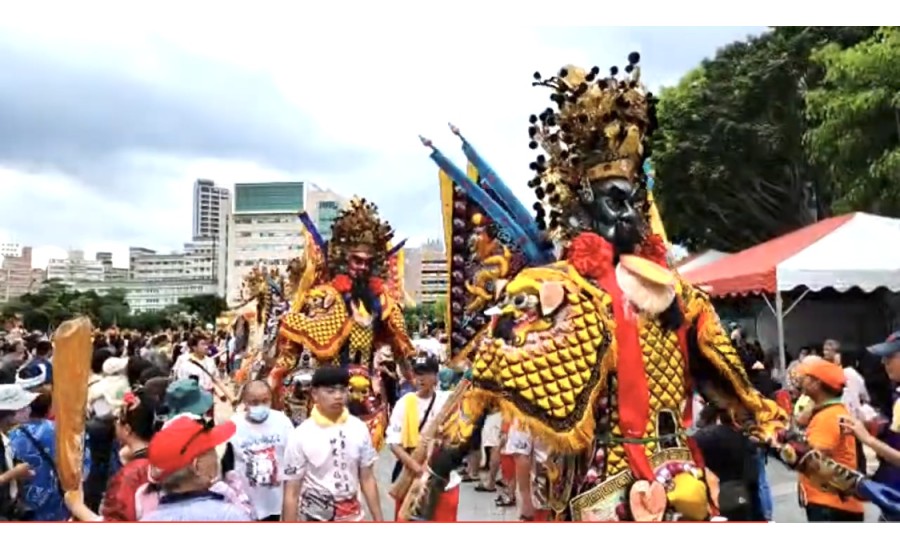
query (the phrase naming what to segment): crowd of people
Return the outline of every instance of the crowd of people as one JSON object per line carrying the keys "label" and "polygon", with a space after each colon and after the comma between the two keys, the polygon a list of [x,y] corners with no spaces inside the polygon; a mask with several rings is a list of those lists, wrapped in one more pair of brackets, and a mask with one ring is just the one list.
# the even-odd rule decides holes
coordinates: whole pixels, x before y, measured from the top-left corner
{"label": "crowd of people", "polygon": [[[314,406],[309,418],[296,427],[284,413],[272,408],[272,389],[262,380],[249,381],[235,391],[229,375],[233,361],[228,334],[207,335],[201,332],[163,333],[151,337],[114,331],[95,335],[90,378],[82,492],[63,493],[55,467],[55,430],[51,393],[53,378],[53,345],[44,334],[5,334],[0,365],[0,434],[3,440],[0,467],[0,517],[7,520],[84,521],[351,521],[384,519],[374,465],[381,460],[365,424],[349,413],[346,405],[350,382],[346,369],[319,368],[311,381]],[[840,343],[830,340],[804,349],[779,378],[738,328],[731,336],[758,391],[791,409],[793,425],[805,433],[809,443],[841,464],[866,472],[866,454],[877,456],[876,480],[900,488],[900,438],[894,401],[873,402],[869,390],[877,381],[866,380],[854,367],[841,365]],[[706,404],[697,394],[694,437],[718,483],[720,515],[730,520],[773,520],[773,500],[766,473],[767,454],[739,426],[727,411]],[[436,416],[463,374],[446,366],[443,358],[424,349],[412,364],[397,364],[387,348],[380,350],[375,362],[391,408],[385,441],[395,462],[392,483],[404,467],[418,476],[425,468],[415,455],[425,425]],[[517,507],[521,521],[543,520],[540,503],[534,501],[532,465],[542,460],[542,442],[495,410],[485,418],[478,443],[461,470],[454,473],[446,489],[457,492],[462,483],[472,483],[477,493],[496,493],[496,507]],[[863,502],[824,491],[800,474],[799,493],[808,521],[863,521]],[[881,360],[890,383],[900,383],[900,331],[867,351]],[[438,350],[443,337],[438,330],[423,341]]]}

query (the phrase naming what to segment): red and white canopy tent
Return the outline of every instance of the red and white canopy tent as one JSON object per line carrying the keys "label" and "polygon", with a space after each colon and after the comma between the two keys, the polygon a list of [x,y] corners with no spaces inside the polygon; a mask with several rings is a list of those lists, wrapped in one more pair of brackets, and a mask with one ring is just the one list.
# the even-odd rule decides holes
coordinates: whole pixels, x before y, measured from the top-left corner
{"label": "red and white canopy tent", "polygon": [[[830,288],[843,293],[855,287],[867,293],[883,287],[892,292],[900,291],[900,220],[862,213],[853,213],[827,219],[684,273],[687,280],[706,289],[714,296],[761,294],[776,318],[781,364],[785,364],[784,347],[784,318],[808,293]],[[804,288],[800,296],[785,309],[781,293]],[[767,299],[769,294],[774,295],[774,305]]]}

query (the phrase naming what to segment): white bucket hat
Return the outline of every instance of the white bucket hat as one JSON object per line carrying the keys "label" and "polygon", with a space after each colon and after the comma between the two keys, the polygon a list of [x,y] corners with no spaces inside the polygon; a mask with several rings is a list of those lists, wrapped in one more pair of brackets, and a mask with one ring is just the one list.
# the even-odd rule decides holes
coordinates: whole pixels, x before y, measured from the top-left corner
{"label": "white bucket hat", "polygon": [[33,402],[37,395],[27,391],[17,384],[0,384],[0,410],[5,411],[18,411],[28,406]]}

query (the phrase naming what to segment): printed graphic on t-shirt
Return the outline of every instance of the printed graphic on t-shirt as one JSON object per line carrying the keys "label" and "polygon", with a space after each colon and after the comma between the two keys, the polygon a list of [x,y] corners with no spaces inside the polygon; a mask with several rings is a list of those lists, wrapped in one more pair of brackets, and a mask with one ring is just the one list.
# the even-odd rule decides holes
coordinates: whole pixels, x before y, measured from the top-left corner
{"label": "printed graphic on t-shirt", "polygon": [[245,477],[250,487],[270,487],[277,486],[281,481],[279,474],[279,466],[276,450],[281,438],[277,436],[266,436],[251,441],[241,446],[245,468]]}

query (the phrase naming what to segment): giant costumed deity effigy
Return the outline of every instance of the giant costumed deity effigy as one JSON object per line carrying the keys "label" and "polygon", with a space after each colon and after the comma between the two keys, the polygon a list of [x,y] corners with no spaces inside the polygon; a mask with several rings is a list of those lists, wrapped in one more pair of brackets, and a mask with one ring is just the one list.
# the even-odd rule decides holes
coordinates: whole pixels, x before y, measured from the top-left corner
{"label": "giant costumed deity effigy", "polygon": [[606,76],[569,65],[547,79],[536,73],[534,85],[551,89],[553,107],[530,117],[530,149],[542,149],[530,166],[535,175],[529,184],[537,196],[532,217],[463,138],[463,149],[471,166],[467,175],[424,139],[441,171],[447,235],[451,247],[449,313],[451,361],[471,365],[471,382],[438,431],[439,444],[430,457],[427,471],[408,494],[404,513],[408,519],[432,519],[450,474],[468,452],[472,438],[487,411],[498,407],[507,419],[515,419],[543,450],[534,473],[535,500],[545,519],[583,521],[708,521],[717,515],[716,495],[702,457],[690,436],[693,392],[698,390],[707,401],[729,411],[748,433],[786,462],[834,492],[869,499],[884,508],[897,507],[897,495],[811,449],[801,435],[788,433],[786,413],[755,391],[706,293],[690,284],[669,267],[667,248],[648,186],[645,164],[650,155],[649,138],[656,125],[653,96],[640,84],[639,54],[631,53],[622,78],[614,66]]}
{"label": "giant costumed deity effigy", "polygon": [[390,346],[396,358],[403,359],[415,354],[407,332],[401,308],[403,292],[399,280],[397,260],[403,243],[392,245],[393,231],[388,223],[379,218],[377,207],[364,199],[354,198],[347,209],[341,211],[333,223],[331,238],[326,244],[307,216],[300,215],[306,230],[305,259],[295,268],[300,274],[290,304],[290,310],[280,317],[276,358],[267,378],[276,393],[276,402],[296,423],[305,418],[310,410],[309,387],[313,371],[320,366],[338,366],[351,370],[350,412],[365,421],[369,427],[376,448],[382,447],[387,420],[386,397],[381,394],[373,368],[374,350],[385,344]]}

